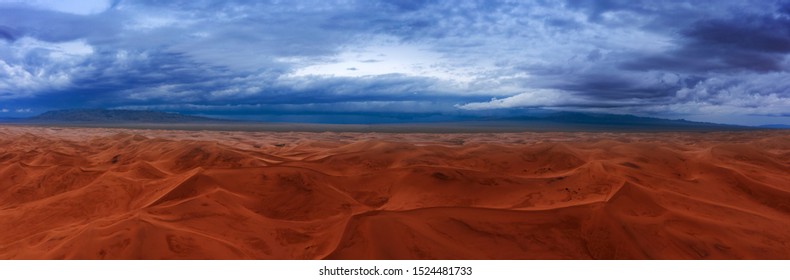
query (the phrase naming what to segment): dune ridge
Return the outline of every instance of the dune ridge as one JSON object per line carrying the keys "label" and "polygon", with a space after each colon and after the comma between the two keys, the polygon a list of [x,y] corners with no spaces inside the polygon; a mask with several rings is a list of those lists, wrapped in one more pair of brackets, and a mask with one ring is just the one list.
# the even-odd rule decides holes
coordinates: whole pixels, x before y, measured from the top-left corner
{"label": "dune ridge", "polygon": [[0,135],[0,259],[790,259],[790,131],[650,133],[484,133],[468,134],[228,132],[1,126]]}

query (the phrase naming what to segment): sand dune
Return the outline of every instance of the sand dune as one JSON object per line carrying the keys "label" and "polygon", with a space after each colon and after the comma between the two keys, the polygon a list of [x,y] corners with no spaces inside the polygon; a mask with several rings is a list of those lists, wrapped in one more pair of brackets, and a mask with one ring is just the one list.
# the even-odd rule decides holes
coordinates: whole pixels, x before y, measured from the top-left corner
{"label": "sand dune", "polygon": [[21,127],[7,126],[0,129],[0,259],[15,259],[790,259],[790,133],[784,131],[681,133],[553,133],[434,134],[240,132]]}

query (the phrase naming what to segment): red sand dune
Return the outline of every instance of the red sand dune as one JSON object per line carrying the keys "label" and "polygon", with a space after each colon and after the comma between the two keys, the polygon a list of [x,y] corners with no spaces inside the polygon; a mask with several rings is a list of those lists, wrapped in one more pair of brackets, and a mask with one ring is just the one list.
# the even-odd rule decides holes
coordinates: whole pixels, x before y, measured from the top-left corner
{"label": "red sand dune", "polygon": [[785,131],[693,133],[520,133],[480,134],[275,133],[11,127],[0,128],[0,259],[541,259],[790,259],[790,133]]}

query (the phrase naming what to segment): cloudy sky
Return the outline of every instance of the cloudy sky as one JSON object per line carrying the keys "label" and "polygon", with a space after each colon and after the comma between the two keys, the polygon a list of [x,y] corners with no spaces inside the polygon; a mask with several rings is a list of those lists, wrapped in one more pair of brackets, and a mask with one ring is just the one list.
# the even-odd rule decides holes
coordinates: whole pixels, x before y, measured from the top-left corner
{"label": "cloudy sky", "polygon": [[790,1],[590,1],[242,1],[116,1],[0,0],[0,117],[31,116],[48,110],[67,108],[110,108],[149,109],[206,115],[270,119],[274,116],[325,115],[390,115],[451,116],[503,111],[511,113],[542,109],[615,113],[739,124],[790,123]]}

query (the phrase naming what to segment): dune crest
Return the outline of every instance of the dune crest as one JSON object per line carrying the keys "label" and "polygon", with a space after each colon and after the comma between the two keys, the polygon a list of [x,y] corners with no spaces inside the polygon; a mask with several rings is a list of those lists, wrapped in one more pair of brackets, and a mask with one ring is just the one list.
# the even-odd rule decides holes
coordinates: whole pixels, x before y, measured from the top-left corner
{"label": "dune crest", "polygon": [[286,133],[19,127],[0,127],[0,259],[790,259],[790,133],[784,131],[680,133],[525,133],[469,134]]}

